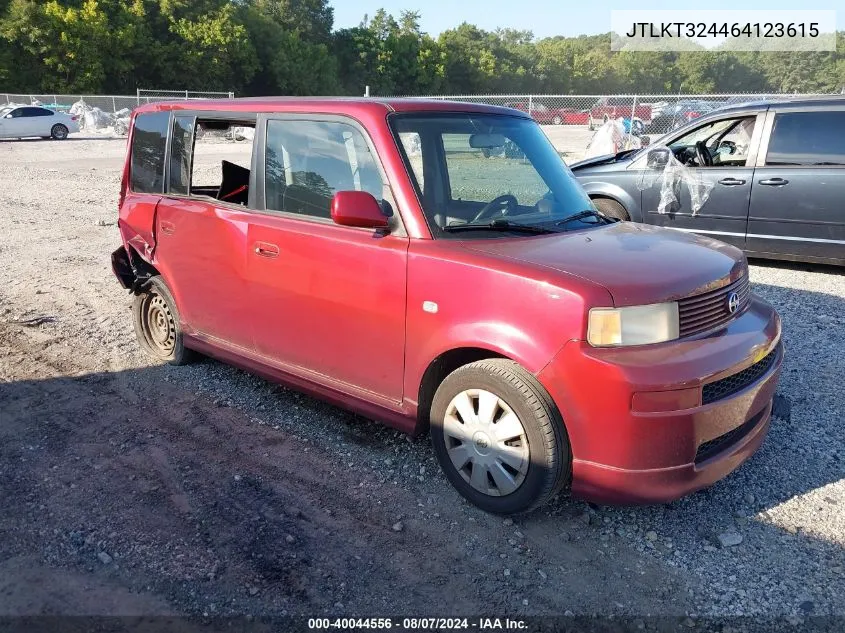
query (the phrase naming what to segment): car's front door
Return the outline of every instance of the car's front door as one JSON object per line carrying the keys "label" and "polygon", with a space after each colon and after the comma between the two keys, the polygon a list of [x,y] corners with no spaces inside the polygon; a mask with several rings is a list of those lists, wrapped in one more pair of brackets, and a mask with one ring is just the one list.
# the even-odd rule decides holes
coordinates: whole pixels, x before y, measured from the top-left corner
{"label": "car's front door", "polygon": [[[760,112],[713,120],[666,142],[673,153],[688,157],[688,164],[680,166],[676,163],[668,168],[646,168],[647,152],[640,159],[643,169],[640,183],[642,207],[646,223],[708,235],[745,249],[745,237],[756,155],[760,140],[765,112]],[[706,156],[696,155],[696,144]]]}
{"label": "car's front door", "polygon": [[845,106],[793,108],[773,108],[765,129],[771,130],[761,148],[754,177],[748,231],[748,249],[753,252],[798,258],[815,258],[845,261]]}
{"label": "car's front door", "polygon": [[282,369],[346,390],[362,390],[396,403],[401,401],[404,365],[406,280],[408,241],[395,212],[391,231],[379,231],[335,225],[330,218],[331,199],[336,191],[353,190],[371,192],[387,209],[391,195],[374,150],[362,129],[351,120],[339,117],[301,117],[270,116],[256,137],[265,139],[260,189],[267,212],[256,214],[249,227],[247,273],[251,288],[251,313],[257,351]]}
{"label": "car's front door", "polygon": [[29,112],[36,109],[29,107],[19,107],[9,112],[4,119],[2,131],[4,137],[22,138],[35,135],[33,122],[35,119]]}

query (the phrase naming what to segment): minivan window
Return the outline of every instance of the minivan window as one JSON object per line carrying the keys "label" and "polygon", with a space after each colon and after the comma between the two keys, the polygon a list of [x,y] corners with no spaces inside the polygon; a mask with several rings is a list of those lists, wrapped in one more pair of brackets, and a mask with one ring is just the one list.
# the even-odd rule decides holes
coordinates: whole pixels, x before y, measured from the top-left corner
{"label": "minivan window", "polygon": [[[442,158],[436,153],[425,155],[427,185],[425,195],[419,189],[418,194],[429,225],[435,237],[467,239],[503,237],[509,234],[496,231],[453,232],[451,227],[462,224],[489,224],[496,220],[506,220],[510,223],[557,230],[562,222],[574,214],[593,209],[593,204],[535,121],[522,117],[472,113],[456,114],[391,115],[390,124],[399,140],[413,133],[419,135],[423,148],[443,147]],[[403,156],[409,173],[416,173],[418,168],[403,141]]]}
{"label": "minivan window", "polygon": [[164,170],[166,143],[170,116],[169,112],[157,112],[137,115],[135,119],[131,157],[130,174],[131,189],[136,192],[143,193],[164,193]]}
{"label": "minivan window", "polygon": [[776,114],[769,144],[765,165],[824,165],[845,166],[845,111],[792,112]]}
{"label": "minivan window", "polygon": [[336,192],[350,190],[369,192],[381,203],[384,196],[383,181],[374,156],[361,132],[353,125],[337,121],[270,120],[266,125],[265,201],[267,209],[329,219],[332,198]]}

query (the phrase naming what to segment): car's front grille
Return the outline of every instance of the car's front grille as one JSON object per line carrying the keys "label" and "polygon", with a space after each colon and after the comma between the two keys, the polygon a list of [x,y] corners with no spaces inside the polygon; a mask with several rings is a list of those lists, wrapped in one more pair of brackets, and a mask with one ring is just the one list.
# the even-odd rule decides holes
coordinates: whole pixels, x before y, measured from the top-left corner
{"label": "car's front grille", "polygon": [[[684,337],[689,336],[713,329],[725,324],[745,309],[749,301],[750,293],[750,284],[748,275],[744,274],[741,278],[719,289],[688,297],[678,301],[679,311],[679,336]],[[734,298],[733,307],[730,301]]]}
{"label": "car's front grille", "polygon": [[762,418],[766,411],[765,407],[763,410],[741,425],[716,438],[703,443],[698,447],[695,458],[695,463],[697,464],[707,460],[734,445],[738,443],[749,434],[755,428]]}
{"label": "car's front grille", "polygon": [[766,356],[758,362],[739,372],[722,379],[704,385],[702,392],[702,404],[708,404],[730,396],[740,391],[756,381],[767,373],[776,360],[781,345],[778,345]]}

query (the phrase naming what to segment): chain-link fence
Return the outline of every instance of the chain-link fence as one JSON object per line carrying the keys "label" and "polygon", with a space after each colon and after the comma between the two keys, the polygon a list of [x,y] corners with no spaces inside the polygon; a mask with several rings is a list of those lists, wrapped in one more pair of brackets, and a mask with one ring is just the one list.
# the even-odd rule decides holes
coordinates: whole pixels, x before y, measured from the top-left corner
{"label": "chain-link fence", "polygon": [[137,95],[139,102],[159,101],[162,100],[219,99],[234,98],[235,92],[217,92],[201,91],[179,90],[169,90],[137,89]]}
{"label": "chain-link fence", "polygon": [[489,104],[514,108],[530,114],[544,129],[547,135],[558,150],[569,162],[583,157],[593,137],[594,131],[610,120],[623,119],[630,123],[638,135],[647,136],[649,142],[719,108],[734,104],[821,95],[758,93],[742,94],[659,94],[575,95],[438,95],[418,98],[427,98]]}

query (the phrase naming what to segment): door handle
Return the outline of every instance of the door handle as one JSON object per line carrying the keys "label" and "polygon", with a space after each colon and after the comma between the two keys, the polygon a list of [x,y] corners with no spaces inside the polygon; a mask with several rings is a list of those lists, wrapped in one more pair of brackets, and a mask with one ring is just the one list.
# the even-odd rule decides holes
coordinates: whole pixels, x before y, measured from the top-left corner
{"label": "door handle", "polygon": [[789,181],[782,178],[776,177],[774,178],[766,179],[758,181],[760,185],[773,186],[782,186],[788,184]]}
{"label": "door handle", "polygon": [[168,235],[172,235],[175,231],[176,228],[174,224],[168,221],[162,221],[160,224],[160,228],[162,233]]}
{"label": "door handle", "polygon": [[263,242],[256,242],[254,246],[254,250],[255,254],[263,257],[272,258],[278,257],[279,253],[279,247],[274,244]]}
{"label": "door handle", "polygon": [[729,186],[735,186],[744,185],[746,181],[743,179],[738,179],[730,177],[718,181],[720,185]]}

